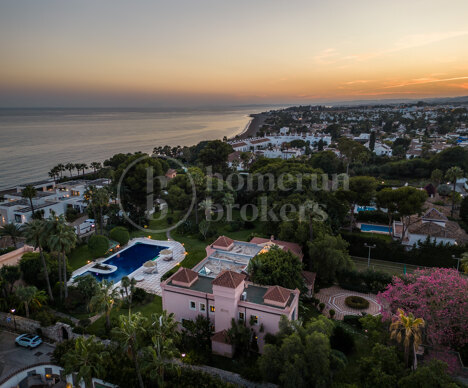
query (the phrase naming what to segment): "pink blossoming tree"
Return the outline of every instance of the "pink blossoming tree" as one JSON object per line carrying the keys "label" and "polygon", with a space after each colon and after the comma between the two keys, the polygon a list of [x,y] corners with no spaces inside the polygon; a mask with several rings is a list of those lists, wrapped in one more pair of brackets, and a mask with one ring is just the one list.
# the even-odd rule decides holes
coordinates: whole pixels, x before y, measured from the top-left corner
{"label": "pink blossoming tree", "polygon": [[391,284],[387,286],[386,290],[378,294],[377,299],[383,307],[383,319],[389,319],[393,318],[399,307],[406,312],[411,312],[417,317],[423,318],[426,323],[427,340],[434,345],[448,346],[452,348],[459,349],[468,343],[468,279],[460,275],[456,270],[439,268],[419,270],[402,277],[394,277]]}

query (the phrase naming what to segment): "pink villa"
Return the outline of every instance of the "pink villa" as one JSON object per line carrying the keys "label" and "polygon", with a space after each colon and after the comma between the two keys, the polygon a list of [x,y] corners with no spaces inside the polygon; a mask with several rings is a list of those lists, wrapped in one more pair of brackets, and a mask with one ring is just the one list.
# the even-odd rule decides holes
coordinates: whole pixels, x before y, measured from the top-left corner
{"label": "pink villa", "polygon": [[[212,349],[215,354],[232,357],[233,349],[228,340],[226,334],[233,318],[244,322],[255,331],[260,352],[263,350],[265,333],[277,333],[280,317],[284,315],[291,320],[298,319],[298,306],[300,291],[287,289],[277,285],[261,286],[248,281],[246,270],[250,259],[258,254],[266,252],[273,246],[277,246],[294,254],[302,260],[303,254],[298,244],[271,239],[254,238],[250,242],[236,241],[222,235],[212,244],[206,247],[207,257],[192,269],[182,268],[161,284],[163,309],[175,314],[176,319],[180,322],[184,320],[194,320],[201,313],[214,323],[215,333],[212,338]],[[310,282],[316,278],[306,271],[303,275],[309,290],[314,287]]]}

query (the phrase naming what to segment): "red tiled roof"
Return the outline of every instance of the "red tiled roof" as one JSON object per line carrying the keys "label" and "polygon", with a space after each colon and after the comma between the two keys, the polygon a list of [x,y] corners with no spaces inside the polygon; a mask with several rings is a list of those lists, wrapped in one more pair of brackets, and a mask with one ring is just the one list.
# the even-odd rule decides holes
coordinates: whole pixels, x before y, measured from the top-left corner
{"label": "red tiled roof", "polygon": [[212,285],[215,285],[234,289],[238,287],[241,283],[241,282],[245,280],[246,276],[242,274],[227,270],[226,270],[224,271],[223,271],[213,280]]}
{"label": "red tiled roof", "polygon": [[261,139],[253,140],[249,143],[253,144],[257,144],[261,143],[268,142],[271,140],[267,138],[263,138]]}
{"label": "red tiled roof", "polygon": [[315,282],[316,275],[317,274],[309,271],[302,271],[302,275],[305,281],[306,285],[311,286],[313,286]]}
{"label": "red tiled roof", "polygon": [[211,338],[212,341],[223,343],[230,344],[230,342],[229,338],[227,334],[227,330],[221,330],[223,331],[216,332]]}
{"label": "red tiled roof", "polygon": [[233,148],[236,147],[247,146],[248,144],[244,142],[238,142],[240,143],[236,143],[231,145]]}
{"label": "red tiled roof", "polygon": [[279,246],[282,246],[284,250],[289,251],[297,256],[302,260],[303,256],[302,250],[299,244],[284,241],[267,239],[265,238],[255,237],[249,242],[256,244],[262,244],[266,243],[270,241]]}
{"label": "red tiled roof", "polygon": [[228,162],[233,162],[235,160],[240,160],[240,158],[241,152],[239,151],[235,151],[228,155]]}
{"label": "red tiled roof", "polygon": [[189,284],[198,277],[198,274],[194,271],[190,269],[186,268],[180,268],[172,277],[172,281],[175,281],[183,283],[187,283]]}
{"label": "red tiled roof", "polygon": [[214,245],[228,248],[231,244],[235,241],[225,236],[221,236],[211,245]]}
{"label": "red tiled roof", "polygon": [[282,303],[286,303],[289,299],[291,294],[291,291],[287,289],[280,286],[270,286],[264,296],[264,300],[270,300],[276,302]]}

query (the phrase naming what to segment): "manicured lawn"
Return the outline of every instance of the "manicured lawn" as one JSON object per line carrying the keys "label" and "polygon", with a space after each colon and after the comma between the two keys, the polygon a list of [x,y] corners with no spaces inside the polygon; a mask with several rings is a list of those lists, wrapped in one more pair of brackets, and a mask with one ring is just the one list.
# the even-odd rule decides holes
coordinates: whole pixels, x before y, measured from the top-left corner
{"label": "manicured lawn", "polygon": [[91,255],[86,244],[82,245],[79,245],[68,254],[68,263],[72,270],[73,271],[85,265],[86,265],[88,260],[92,260]]}
{"label": "manicured lawn", "polygon": [[[137,305],[132,306],[132,313],[140,312],[144,316],[148,318],[154,313],[158,313],[162,312],[162,297],[155,295],[153,300],[150,302],[145,304]],[[105,317],[104,315],[87,327],[87,333],[102,336],[105,332]],[[124,308],[116,309],[114,308],[111,313],[111,320],[117,318],[118,316],[123,314],[128,315],[129,310]]]}

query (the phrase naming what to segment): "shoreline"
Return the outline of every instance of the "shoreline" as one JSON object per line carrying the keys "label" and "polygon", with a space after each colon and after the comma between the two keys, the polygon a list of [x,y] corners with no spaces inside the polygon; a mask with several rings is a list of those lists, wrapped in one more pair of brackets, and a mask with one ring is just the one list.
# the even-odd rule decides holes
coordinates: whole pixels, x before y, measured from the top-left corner
{"label": "shoreline", "polygon": [[229,140],[239,139],[243,139],[255,136],[260,128],[264,123],[268,115],[265,113],[257,113],[249,115],[251,119],[250,120],[247,124],[242,132],[236,135],[231,139]]}

